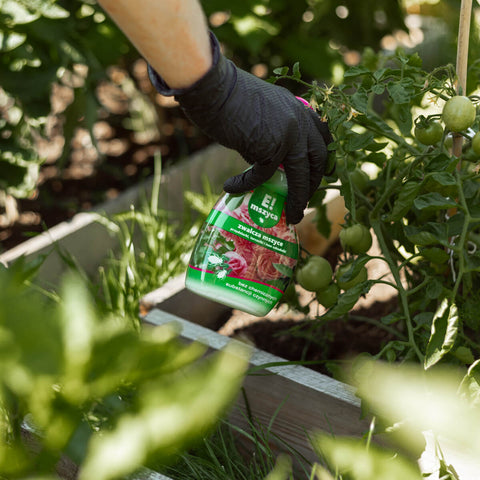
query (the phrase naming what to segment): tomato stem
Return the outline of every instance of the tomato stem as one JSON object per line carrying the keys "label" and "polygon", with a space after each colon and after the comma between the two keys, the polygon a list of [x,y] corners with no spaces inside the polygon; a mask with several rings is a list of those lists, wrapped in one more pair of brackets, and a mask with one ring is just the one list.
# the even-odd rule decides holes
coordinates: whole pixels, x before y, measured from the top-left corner
{"label": "tomato stem", "polygon": [[403,286],[401,279],[399,270],[396,263],[393,259],[391,255],[385,240],[379,218],[375,218],[370,222],[375,233],[382,252],[388,264],[395,281],[402,308],[405,318],[405,322],[408,334],[408,343],[422,364],[423,362],[424,356],[417,345],[414,336],[414,331],[411,317],[409,309],[407,292]]}

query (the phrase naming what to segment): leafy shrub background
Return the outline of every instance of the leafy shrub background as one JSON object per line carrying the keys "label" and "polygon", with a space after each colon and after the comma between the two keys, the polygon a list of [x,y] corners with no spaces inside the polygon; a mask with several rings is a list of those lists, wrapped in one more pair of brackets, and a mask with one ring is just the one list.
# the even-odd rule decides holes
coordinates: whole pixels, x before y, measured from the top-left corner
{"label": "leafy shrub background", "polygon": [[[89,130],[94,143],[93,127],[98,119],[99,105],[97,87],[106,78],[108,67],[115,65],[129,69],[138,56],[127,39],[103,13],[94,0],[49,1],[19,0],[5,0],[0,7],[0,143],[0,189],[16,197],[25,197],[34,190],[41,161],[36,146],[39,138],[46,138],[47,119],[53,110],[51,102],[52,89],[55,84],[71,86],[74,99],[61,114],[63,118],[64,147],[58,163],[60,167],[69,161],[70,143],[77,127],[82,126]],[[450,55],[454,50],[457,10],[455,1],[427,2],[412,2],[408,0],[368,0],[361,3],[351,0],[339,3],[332,0],[315,0],[292,2],[285,0],[251,0],[247,1],[203,0],[203,6],[213,29],[225,46],[227,52],[246,70],[261,64],[260,74],[268,76],[274,68],[298,62],[305,77],[330,82],[341,77],[345,60],[350,63],[359,61],[359,54],[366,46],[376,51],[384,47],[385,36],[393,35],[396,42],[408,37],[405,22],[406,8],[423,14],[423,27],[427,35],[418,49],[438,64],[443,63],[437,54]],[[133,85],[128,94],[133,97],[138,94],[138,85]],[[471,58],[478,58],[478,50],[472,47]],[[132,111],[133,116],[143,115]]]}

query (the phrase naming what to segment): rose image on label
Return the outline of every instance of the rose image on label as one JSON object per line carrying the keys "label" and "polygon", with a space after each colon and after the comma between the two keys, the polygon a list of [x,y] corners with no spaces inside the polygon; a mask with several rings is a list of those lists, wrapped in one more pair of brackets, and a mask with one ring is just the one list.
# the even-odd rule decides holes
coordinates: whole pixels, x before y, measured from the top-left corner
{"label": "rose image on label", "polygon": [[200,233],[193,251],[187,271],[186,287],[200,295],[258,316],[266,315],[276,304],[282,296],[292,276],[298,257],[298,244],[295,226],[287,225],[284,209],[286,190],[286,184],[283,171],[279,170],[269,182],[246,194],[238,195],[225,194],[219,200],[210,213]]}

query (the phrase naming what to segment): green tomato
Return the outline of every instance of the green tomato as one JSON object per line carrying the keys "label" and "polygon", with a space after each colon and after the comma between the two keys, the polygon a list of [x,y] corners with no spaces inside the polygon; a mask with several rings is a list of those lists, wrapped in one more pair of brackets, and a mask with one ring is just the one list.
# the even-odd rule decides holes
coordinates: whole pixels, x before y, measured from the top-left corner
{"label": "green tomato", "polygon": [[368,277],[367,269],[364,265],[359,273],[354,277],[348,280],[342,280],[342,276],[350,270],[351,266],[348,262],[339,266],[335,274],[336,282],[340,289],[344,290],[348,290],[352,288],[362,282],[366,281]]}
{"label": "green tomato", "polygon": [[296,275],[297,282],[306,290],[311,291],[317,291],[327,287],[332,282],[333,271],[329,262],[323,257],[312,255],[302,267],[297,270]]}
{"label": "green tomato", "polygon": [[468,97],[459,95],[450,98],[445,104],[442,113],[442,118],[447,129],[454,132],[460,132],[466,130],[474,123],[476,116],[476,107]]}
{"label": "green tomato", "polygon": [[443,134],[443,129],[440,123],[435,121],[431,121],[429,122],[421,122],[417,123],[414,130],[414,134],[417,140],[421,143],[425,145],[434,145],[439,142],[442,138]]}
{"label": "green tomato", "polygon": [[366,192],[368,188],[370,179],[367,173],[363,171],[363,170],[359,168],[355,168],[352,172],[349,173],[350,178],[354,186],[362,193]]}
{"label": "green tomato", "polygon": [[472,148],[474,153],[478,156],[480,156],[480,132],[477,132],[473,138],[472,141]]}
{"label": "green tomato", "polygon": [[330,283],[327,287],[323,289],[316,292],[316,297],[318,302],[327,309],[331,307],[336,304],[340,291],[339,286],[335,283]]}
{"label": "green tomato", "polygon": [[372,237],[369,229],[365,226],[361,224],[355,224],[351,226],[343,229],[339,233],[340,242],[344,250],[354,254],[359,254],[366,253],[372,245]]}

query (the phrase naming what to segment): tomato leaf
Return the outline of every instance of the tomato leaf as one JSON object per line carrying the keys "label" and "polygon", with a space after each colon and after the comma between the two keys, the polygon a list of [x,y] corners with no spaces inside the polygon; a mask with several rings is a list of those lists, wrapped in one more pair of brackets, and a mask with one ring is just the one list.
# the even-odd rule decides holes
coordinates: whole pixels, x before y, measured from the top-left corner
{"label": "tomato leaf", "polygon": [[431,193],[424,194],[415,199],[414,204],[415,207],[420,210],[426,209],[441,210],[445,209],[454,208],[458,206],[457,202],[455,200],[445,197],[437,192],[429,192]]}
{"label": "tomato leaf", "polygon": [[365,150],[373,152],[377,152],[381,150],[387,146],[388,144],[388,142],[375,142],[375,141],[365,147]]}
{"label": "tomato leaf", "polygon": [[451,232],[447,225],[433,222],[429,222],[419,227],[412,225],[405,225],[403,226],[405,234],[412,243],[416,245],[433,245],[439,243],[447,247],[450,247],[449,238]]}
{"label": "tomato leaf", "polygon": [[352,105],[357,111],[362,113],[366,113],[368,106],[368,97],[367,93],[363,90],[359,90],[353,94],[350,98]]}
{"label": "tomato leaf", "polygon": [[415,92],[414,88],[412,86],[410,81],[408,80],[402,82],[391,82],[387,84],[387,90],[394,103],[399,104],[407,104],[411,99]]}
{"label": "tomato leaf", "polygon": [[443,171],[452,172],[454,171],[458,161],[455,157],[452,158],[442,153],[434,157],[427,163],[425,167],[426,171],[433,172],[441,172]]}
{"label": "tomato leaf", "polygon": [[442,283],[436,278],[434,276],[428,284],[426,288],[426,296],[431,299],[435,299],[439,298],[442,293],[443,289]]}
{"label": "tomato leaf", "polygon": [[339,296],[336,304],[324,314],[317,318],[320,320],[327,321],[337,319],[348,313],[355,305],[361,296],[367,294],[374,282],[373,281],[367,280],[366,282],[362,282],[341,294]]}
{"label": "tomato leaf", "polygon": [[318,206],[315,218],[315,222],[318,232],[326,238],[330,238],[332,227],[332,222],[328,219],[326,205],[322,204],[322,205]]}
{"label": "tomato leaf", "polygon": [[424,368],[428,369],[440,361],[452,348],[455,342],[457,336],[459,319],[457,307],[455,303],[445,298],[441,303],[433,318],[430,339],[427,346],[424,364]]}
{"label": "tomato leaf", "polygon": [[421,187],[421,183],[414,181],[408,181],[403,185],[398,197],[394,204],[391,214],[388,217],[388,221],[397,221],[404,217],[411,209]]}
{"label": "tomato leaf", "polygon": [[373,142],[374,136],[371,132],[361,134],[351,131],[346,134],[346,139],[344,144],[344,148],[346,152],[352,152],[357,150],[361,150]]}
{"label": "tomato leaf", "polygon": [[359,274],[363,267],[371,258],[367,255],[359,255],[350,265],[350,267],[339,279],[344,282],[348,281],[355,277]]}
{"label": "tomato leaf", "polygon": [[367,67],[361,66],[356,66],[349,68],[344,74],[344,78],[354,77],[371,73],[369,69]]}
{"label": "tomato leaf", "polygon": [[461,385],[460,390],[475,405],[480,405],[480,360],[477,360],[470,366],[467,373],[463,379]]}

